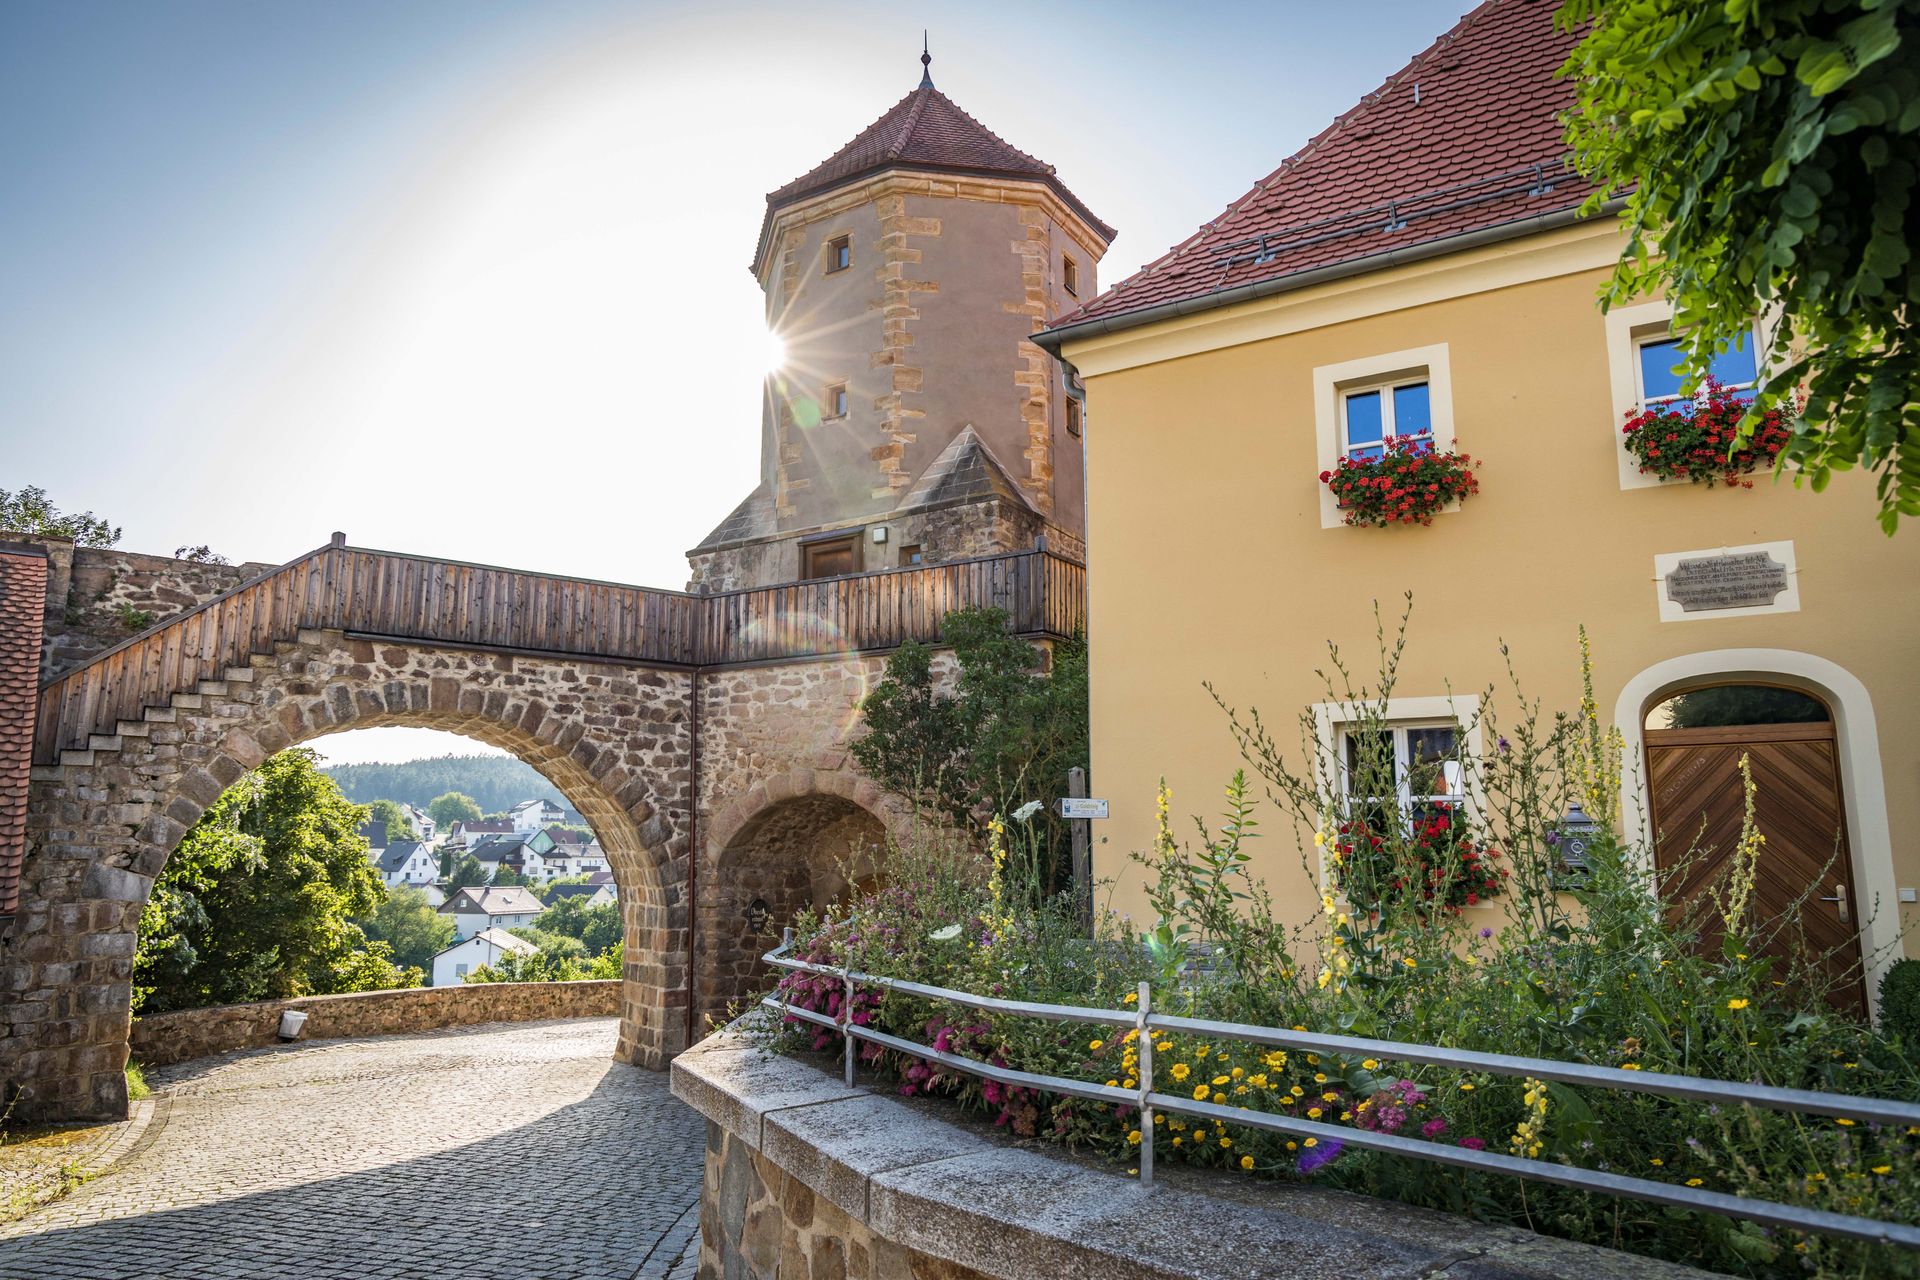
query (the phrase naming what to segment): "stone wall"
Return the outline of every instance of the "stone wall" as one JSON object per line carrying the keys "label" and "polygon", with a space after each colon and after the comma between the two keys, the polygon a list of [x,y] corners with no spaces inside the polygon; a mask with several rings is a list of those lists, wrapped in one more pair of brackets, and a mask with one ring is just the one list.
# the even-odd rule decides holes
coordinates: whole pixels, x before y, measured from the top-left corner
{"label": "stone wall", "polygon": [[66,539],[0,532],[1,539],[44,547],[49,558],[42,679],[50,679],[83,664],[88,658],[138,633],[199,606],[273,567],[261,562],[224,565],[105,548],[77,547]]}
{"label": "stone wall", "polygon": [[964,1127],[944,1108],[853,1085],[806,1062],[770,1053],[742,1034],[728,1032],[709,1038],[673,1062],[673,1091],[710,1121],[701,1208],[700,1280],[1030,1280],[1034,1277],[1098,1277],[1102,1280],[1322,1280],[1326,1277],[1450,1277],[1455,1280],[1707,1280],[1706,1272],[1323,1188],[1176,1166],[1147,1188],[1120,1167],[1014,1146],[997,1129]]}
{"label": "stone wall", "polygon": [[0,939],[0,1078],[20,1089],[17,1115],[39,1118],[116,1118],[124,1113],[131,970],[137,924],[154,878],[189,827],[224,790],[275,752],[329,733],[397,723],[461,733],[511,752],[544,773],[598,833],[614,871],[626,931],[620,1057],[658,1067],[688,1042],[690,913],[686,892],[690,795],[689,675],[612,664],[366,641],[330,631],[312,631],[129,723],[89,751],[64,753],[60,764],[34,768],[19,912]]}
{"label": "stone wall", "polygon": [[293,998],[275,1001],[184,1010],[134,1019],[130,1039],[132,1059],[150,1067],[243,1049],[277,1044],[281,1013],[299,1009],[309,1015],[301,1038],[312,1040],[395,1034],[484,1023],[615,1016],[620,1008],[619,980],[545,983],[491,983]]}

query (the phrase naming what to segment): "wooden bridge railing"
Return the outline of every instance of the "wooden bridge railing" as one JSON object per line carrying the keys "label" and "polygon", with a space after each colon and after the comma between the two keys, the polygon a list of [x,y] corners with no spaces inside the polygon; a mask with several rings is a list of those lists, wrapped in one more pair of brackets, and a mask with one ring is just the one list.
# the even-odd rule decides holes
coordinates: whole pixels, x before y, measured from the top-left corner
{"label": "wooden bridge railing", "polygon": [[670,668],[712,667],[890,649],[910,639],[937,643],[945,613],[971,605],[1004,607],[1021,634],[1064,637],[1085,629],[1085,567],[1043,549],[914,568],[703,596],[541,574],[331,544],[278,567],[195,610],[131,638],[42,687],[34,757],[44,764],[154,707],[159,707],[311,628],[389,639],[571,657],[600,658]]}

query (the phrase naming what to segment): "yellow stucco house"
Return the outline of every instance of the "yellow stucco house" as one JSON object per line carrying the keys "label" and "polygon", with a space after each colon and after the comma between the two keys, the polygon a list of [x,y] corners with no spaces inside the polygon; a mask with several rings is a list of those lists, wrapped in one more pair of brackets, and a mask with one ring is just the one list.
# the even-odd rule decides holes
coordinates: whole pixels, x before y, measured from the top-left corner
{"label": "yellow stucco house", "polygon": [[[1737,758],[1753,757],[1770,848],[1760,895],[1774,909],[1812,886],[1809,932],[1864,960],[1860,1000],[1899,953],[1920,871],[1920,589],[1920,530],[1879,531],[1871,476],[1848,473],[1819,495],[1758,471],[1751,489],[1643,475],[1621,429],[1636,410],[1680,404],[1668,310],[1657,298],[1602,314],[1596,296],[1623,243],[1613,219],[1576,216],[1588,189],[1567,172],[1558,120],[1572,89],[1553,75],[1570,46],[1546,0],[1496,0],[1483,6],[1186,241],[1041,335],[1085,397],[1094,789],[1112,803],[1096,844],[1096,875],[1118,880],[1115,910],[1146,912],[1139,870],[1126,855],[1151,843],[1157,780],[1170,781],[1176,812],[1210,814],[1240,757],[1204,682],[1282,729],[1314,710],[1337,759],[1342,715],[1317,673],[1333,640],[1369,671],[1376,600],[1391,615],[1411,590],[1414,617],[1392,714],[1396,754],[1407,775],[1471,719],[1480,689],[1504,684],[1503,640],[1526,687],[1551,709],[1578,707],[1577,626],[1591,634],[1600,706],[1627,738],[1627,821],[1641,832],[1707,825],[1716,840],[1738,819]],[[1420,523],[1354,528],[1321,473],[1376,458],[1391,435],[1477,459],[1478,491]],[[1258,866],[1293,919],[1312,916],[1319,892],[1272,813]],[[1734,387],[1757,377],[1751,353],[1731,351],[1715,372]]]}

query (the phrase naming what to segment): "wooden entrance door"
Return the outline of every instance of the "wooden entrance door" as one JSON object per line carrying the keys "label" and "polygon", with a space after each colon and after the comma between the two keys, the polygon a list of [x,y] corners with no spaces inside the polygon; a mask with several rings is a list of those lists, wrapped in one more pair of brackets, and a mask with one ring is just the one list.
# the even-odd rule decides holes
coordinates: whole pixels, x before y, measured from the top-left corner
{"label": "wooden entrance door", "polygon": [[[1696,901],[1725,869],[1739,839],[1744,803],[1738,760],[1747,754],[1756,787],[1756,826],[1767,839],[1757,862],[1752,919],[1762,925],[1778,919],[1811,885],[1815,889],[1801,911],[1806,945],[1816,955],[1824,955],[1838,985],[1832,997],[1836,1004],[1864,1018],[1866,1005],[1858,937],[1860,905],[1852,879],[1834,727],[1831,722],[1653,730],[1644,733],[1658,864],[1662,872],[1693,857],[1667,893],[1679,901]],[[1784,956],[1791,938],[1776,938],[1766,950]],[[1717,934],[1707,944],[1719,946]]]}

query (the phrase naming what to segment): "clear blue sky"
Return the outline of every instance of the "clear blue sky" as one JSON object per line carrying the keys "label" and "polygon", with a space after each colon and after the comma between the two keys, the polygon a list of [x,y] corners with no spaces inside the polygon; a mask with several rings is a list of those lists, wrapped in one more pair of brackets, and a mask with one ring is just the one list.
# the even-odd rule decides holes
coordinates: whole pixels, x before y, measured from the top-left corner
{"label": "clear blue sky", "polygon": [[0,14],[0,485],[41,484],[63,508],[91,508],[125,526],[124,547],[155,552],[203,542],[235,559],[286,560],[343,529],[355,543],[672,587],[685,582],[684,553],[750,489],[756,472],[763,320],[749,259],[767,191],[812,167],[915,85],[921,28],[931,28],[936,83],[1013,144],[1045,159],[1121,235],[1100,273],[1110,283],[1192,231],[1455,21],[1468,0],[1374,0],[1366,4],[926,3],[922,4],[362,2],[8,0]]}

